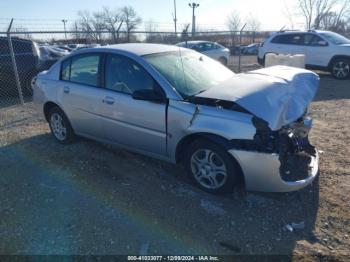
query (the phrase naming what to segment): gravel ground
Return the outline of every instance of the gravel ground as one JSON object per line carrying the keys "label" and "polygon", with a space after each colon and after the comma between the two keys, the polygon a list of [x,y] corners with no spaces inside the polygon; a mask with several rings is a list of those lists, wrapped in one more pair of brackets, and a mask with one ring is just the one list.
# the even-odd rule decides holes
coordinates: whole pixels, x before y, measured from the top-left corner
{"label": "gravel ground", "polygon": [[[350,173],[349,169],[350,113],[350,96],[349,81],[336,81],[323,74],[320,90],[312,106],[315,121],[311,136],[311,142],[324,152],[321,156],[320,177],[314,184],[298,192],[282,194],[267,194],[249,192],[239,189],[233,194],[218,197],[205,193],[193,187],[186,177],[181,166],[174,166],[136,154],[84,139],[80,139],[71,146],[59,145],[51,138],[47,124],[39,119],[30,104],[24,107],[10,107],[0,109],[0,254],[195,254],[227,255],[264,254],[286,255],[295,259],[316,260],[330,257],[346,261],[350,255]],[[283,227],[293,223],[300,228],[290,232]]]}

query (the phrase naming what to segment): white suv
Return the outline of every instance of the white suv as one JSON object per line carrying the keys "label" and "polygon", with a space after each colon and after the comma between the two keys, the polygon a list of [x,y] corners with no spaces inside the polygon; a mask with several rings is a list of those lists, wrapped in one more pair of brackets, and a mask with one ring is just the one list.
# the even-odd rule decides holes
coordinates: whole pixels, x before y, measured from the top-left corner
{"label": "white suv", "polygon": [[264,65],[265,59],[265,55],[269,53],[282,54],[305,54],[306,68],[328,71],[337,79],[347,79],[350,75],[350,40],[336,33],[328,31],[312,31],[301,32],[303,31],[282,31],[274,34],[263,43],[259,49],[258,60],[259,64]]}

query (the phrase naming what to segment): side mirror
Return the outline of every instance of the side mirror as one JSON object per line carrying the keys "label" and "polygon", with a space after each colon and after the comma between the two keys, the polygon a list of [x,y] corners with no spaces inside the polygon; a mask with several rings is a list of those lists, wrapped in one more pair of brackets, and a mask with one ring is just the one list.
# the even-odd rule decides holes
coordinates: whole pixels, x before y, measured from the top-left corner
{"label": "side mirror", "polygon": [[156,102],[163,102],[164,100],[164,99],[163,95],[156,91],[152,89],[143,89],[139,90],[133,91],[132,98],[136,100],[140,100]]}

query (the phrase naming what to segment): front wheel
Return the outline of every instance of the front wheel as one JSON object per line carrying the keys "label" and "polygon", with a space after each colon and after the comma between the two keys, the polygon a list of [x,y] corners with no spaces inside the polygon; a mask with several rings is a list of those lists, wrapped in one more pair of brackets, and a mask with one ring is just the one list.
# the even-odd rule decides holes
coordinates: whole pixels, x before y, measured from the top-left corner
{"label": "front wheel", "polygon": [[67,144],[71,143],[74,139],[75,135],[73,130],[70,124],[68,119],[64,113],[60,108],[56,107],[55,107],[50,110],[49,117],[49,124],[51,132],[53,136],[59,143],[63,144]]}
{"label": "front wheel", "polygon": [[334,78],[342,80],[349,78],[350,74],[350,61],[349,59],[341,58],[339,59],[337,59],[332,63],[331,68],[331,74],[332,74]]}
{"label": "front wheel", "polygon": [[208,140],[200,139],[191,144],[187,150],[185,157],[185,167],[189,176],[195,183],[199,187],[203,190],[215,194],[228,193],[233,191],[234,187],[239,182],[240,171],[238,165],[225,149],[218,145]]}
{"label": "front wheel", "polygon": [[225,66],[227,66],[228,62],[226,58],[224,57],[220,57],[219,60],[219,62]]}

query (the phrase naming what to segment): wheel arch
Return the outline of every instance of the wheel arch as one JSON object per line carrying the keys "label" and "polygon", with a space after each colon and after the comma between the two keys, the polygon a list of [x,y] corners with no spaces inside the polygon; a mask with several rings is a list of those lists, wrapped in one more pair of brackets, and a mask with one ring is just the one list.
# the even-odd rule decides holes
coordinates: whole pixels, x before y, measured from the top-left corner
{"label": "wheel arch", "polygon": [[331,70],[331,67],[335,60],[338,59],[346,59],[350,61],[350,56],[346,55],[334,55],[331,59],[328,65],[328,69]]}
{"label": "wheel arch", "polygon": [[[200,132],[202,133],[193,133],[186,136],[181,139],[176,148],[175,157],[176,163],[180,163],[183,161],[183,157],[186,150],[190,144],[199,139],[205,139],[215,143],[223,147],[227,151],[231,149],[232,145],[231,141],[226,138],[216,134],[208,133]],[[231,154],[230,156],[231,158],[237,166],[239,170],[240,174],[239,174],[241,182],[244,184],[244,174],[242,169],[237,159],[235,159]]]}
{"label": "wheel arch", "polygon": [[51,109],[55,107],[57,107],[64,113],[68,120],[70,123],[70,121],[66,113],[59,104],[56,103],[52,101],[48,101],[44,104],[43,111],[44,115],[47,122],[49,122],[49,114]]}

